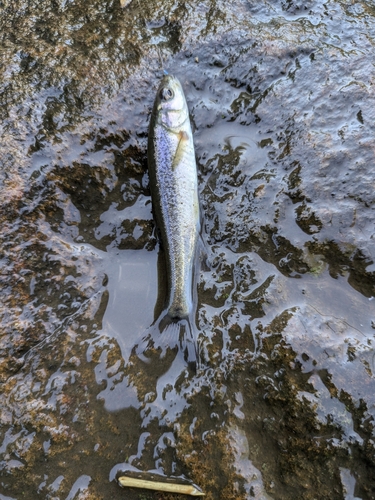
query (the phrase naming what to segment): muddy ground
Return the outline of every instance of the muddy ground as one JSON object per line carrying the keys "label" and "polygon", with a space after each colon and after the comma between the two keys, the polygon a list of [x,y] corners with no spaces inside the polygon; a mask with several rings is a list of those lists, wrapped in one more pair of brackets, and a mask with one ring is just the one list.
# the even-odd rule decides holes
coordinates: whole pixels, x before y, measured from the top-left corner
{"label": "muddy ground", "polygon": [[[0,267],[1,294],[0,500],[43,499],[49,500],[172,499],[173,495],[121,489],[115,479],[120,474],[177,477],[202,487],[208,500],[276,499],[375,499],[375,213],[374,82],[375,9],[370,1],[308,0],[246,0],[208,1],[133,0],[122,8],[119,0],[0,1]],[[189,106],[195,141],[203,222],[194,324],[198,335],[200,363],[195,372],[179,351],[144,350],[144,339],[163,297],[162,260],[152,215],[147,167],[147,132],[152,103],[163,70],[175,74],[181,80]]]}

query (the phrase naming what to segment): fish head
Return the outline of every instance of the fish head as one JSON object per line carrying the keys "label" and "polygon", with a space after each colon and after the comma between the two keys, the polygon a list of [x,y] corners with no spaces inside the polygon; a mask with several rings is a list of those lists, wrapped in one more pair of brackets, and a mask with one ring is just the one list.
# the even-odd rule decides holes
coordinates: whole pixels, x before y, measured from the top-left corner
{"label": "fish head", "polygon": [[165,75],[161,81],[157,94],[155,102],[155,108],[158,122],[169,129],[177,129],[185,122],[188,117],[188,110],[187,105],[182,87],[178,79],[171,75]]}

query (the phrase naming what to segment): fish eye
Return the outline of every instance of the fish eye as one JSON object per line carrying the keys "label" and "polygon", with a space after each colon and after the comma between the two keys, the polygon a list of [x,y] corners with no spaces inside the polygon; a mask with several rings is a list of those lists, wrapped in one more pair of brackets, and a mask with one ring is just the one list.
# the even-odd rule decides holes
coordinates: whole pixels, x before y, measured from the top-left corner
{"label": "fish eye", "polygon": [[174,97],[174,93],[173,90],[167,87],[165,88],[163,88],[160,93],[160,96],[163,101],[167,101],[173,98]]}

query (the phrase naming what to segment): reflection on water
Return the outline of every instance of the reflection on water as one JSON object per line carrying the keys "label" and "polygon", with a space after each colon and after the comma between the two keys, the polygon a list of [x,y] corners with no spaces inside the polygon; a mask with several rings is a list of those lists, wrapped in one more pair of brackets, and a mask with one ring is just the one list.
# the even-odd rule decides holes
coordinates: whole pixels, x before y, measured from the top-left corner
{"label": "reflection on water", "polygon": [[156,252],[142,251],[126,251],[116,252],[116,256],[111,253],[107,256],[108,268],[108,283],[109,301],[103,319],[103,332],[116,339],[121,348],[122,356],[125,360],[129,359],[132,346],[138,342],[140,337],[153,322],[154,318],[153,309],[155,305],[157,294],[157,267]]}
{"label": "reflection on water", "polygon": [[[123,10],[117,0],[86,2],[40,2],[34,6],[21,2],[0,6],[2,43],[0,185],[1,291],[0,498],[91,499],[127,498],[172,499],[172,495],[121,490],[115,480],[119,473],[171,476],[201,485],[208,499],[374,498],[375,435],[374,270],[373,103],[371,64],[374,47],[374,12],[371,5],[328,0],[272,2],[247,0],[182,3],[132,0]],[[146,154],[149,115],[162,69],[175,73],[183,83],[191,114],[199,171],[200,199],[204,216],[195,323],[198,330],[199,367],[193,372],[172,338],[164,351],[146,337],[163,301],[163,274],[150,203]]]}

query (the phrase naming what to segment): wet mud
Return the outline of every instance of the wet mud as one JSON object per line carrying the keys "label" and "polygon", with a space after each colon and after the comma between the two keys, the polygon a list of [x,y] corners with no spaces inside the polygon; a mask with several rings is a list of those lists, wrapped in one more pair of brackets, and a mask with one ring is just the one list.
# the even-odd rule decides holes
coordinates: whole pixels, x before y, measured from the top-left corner
{"label": "wet mud", "polygon": [[[253,0],[186,2],[133,0],[122,8],[119,0],[31,2],[0,2],[1,61],[0,66],[0,350],[0,499],[94,500],[121,499],[173,499],[172,494],[120,489],[115,477],[124,474],[192,482],[205,490],[207,500],[276,499],[375,499],[375,301],[374,78],[375,10],[370,2]],[[152,103],[164,69],[181,79],[190,110],[197,158],[203,224],[195,318],[199,347],[199,367],[193,371],[180,350],[146,346],[144,339],[161,307],[164,292],[162,259],[152,214],[147,165],[147,132]]]}

